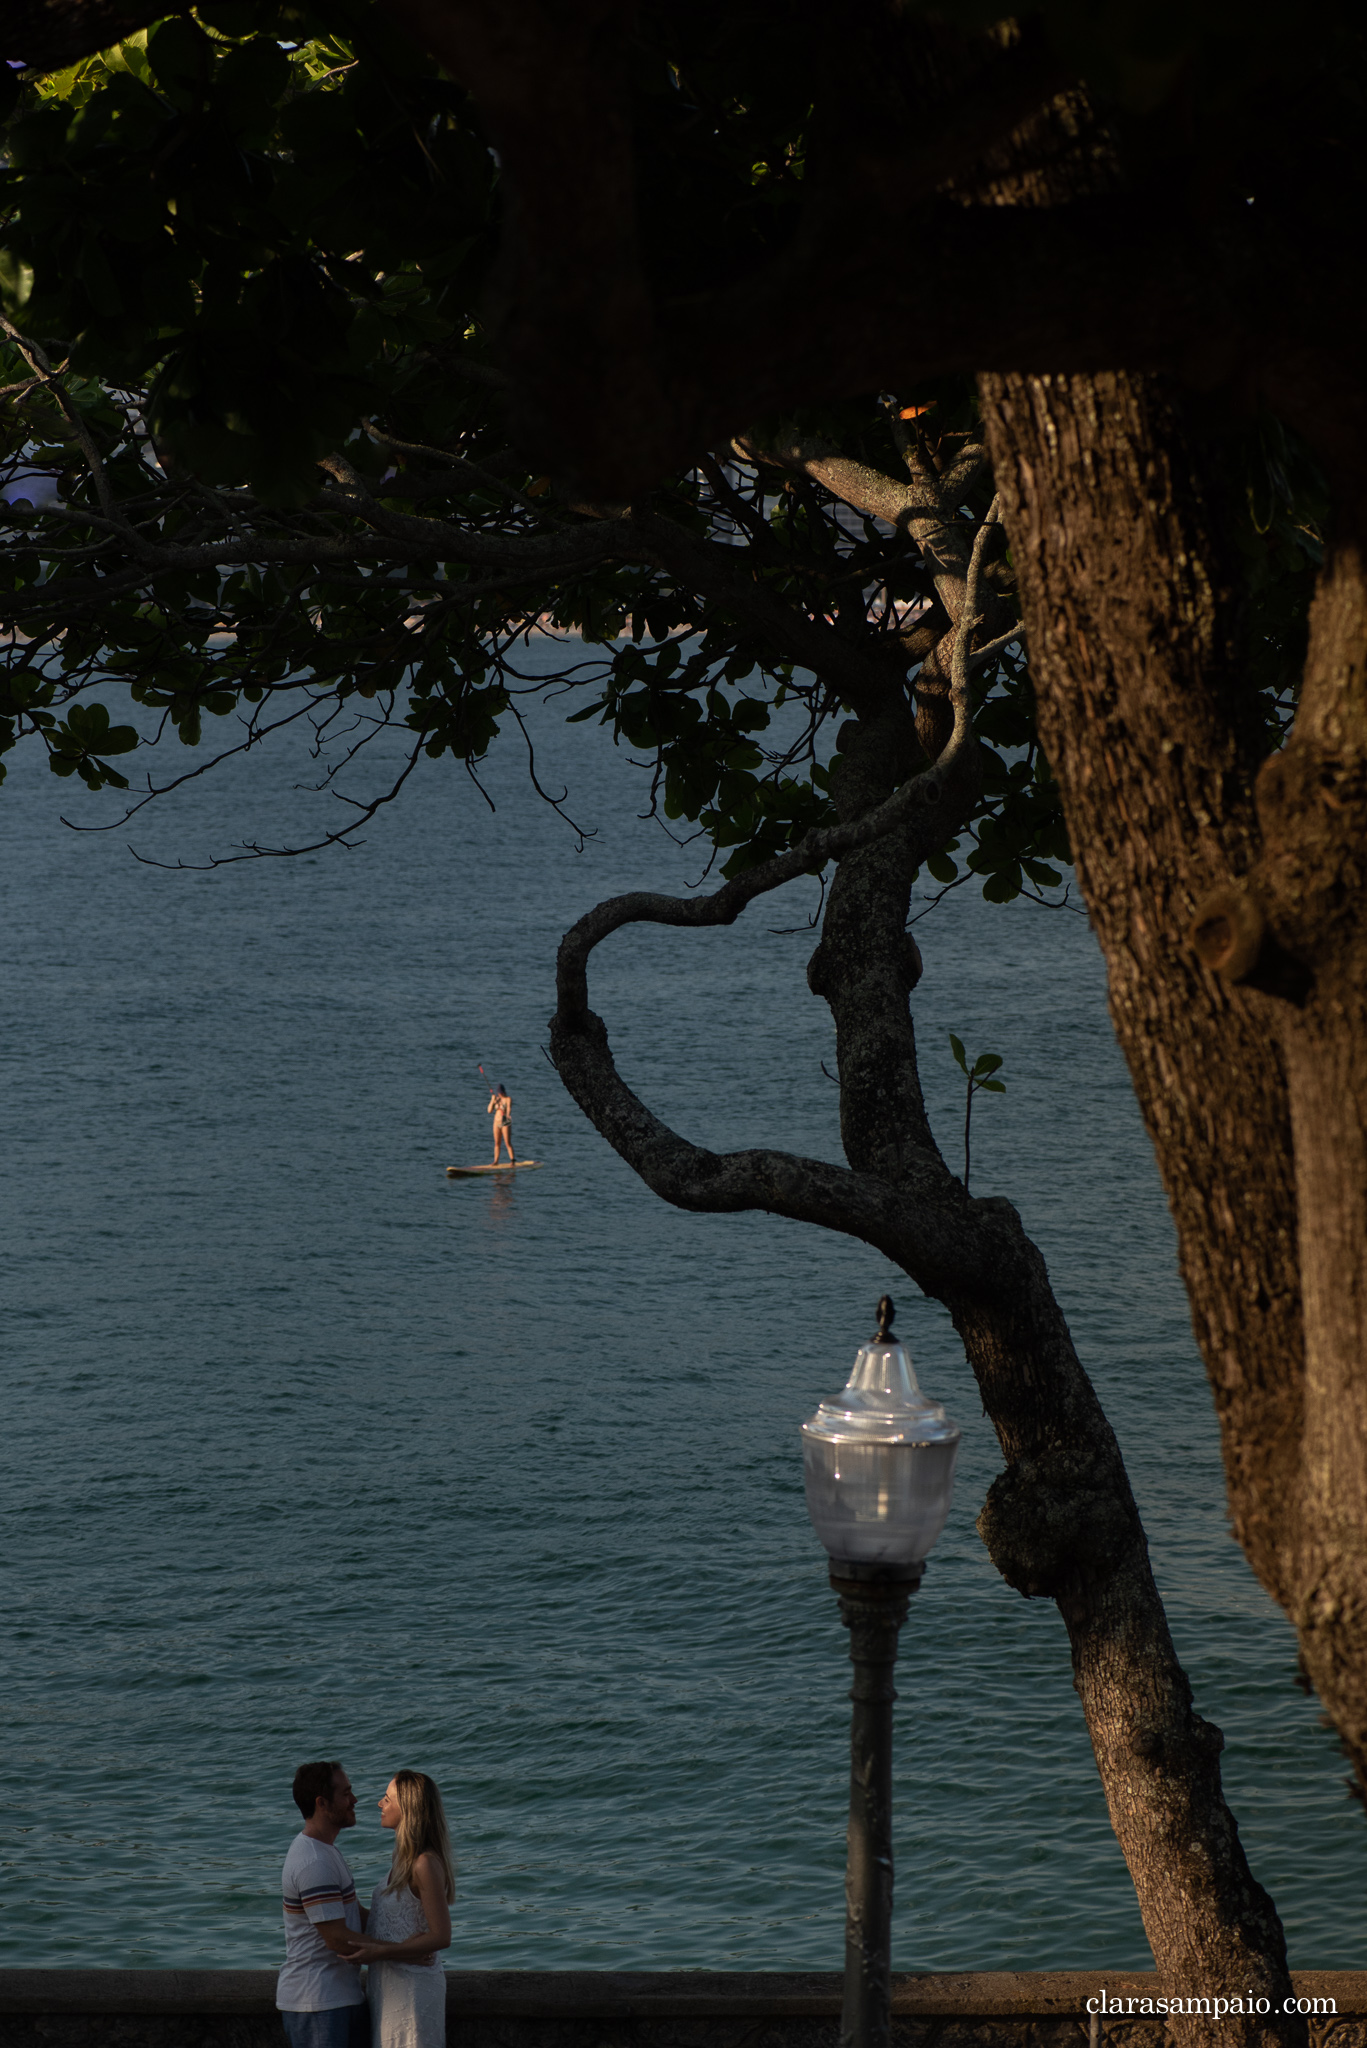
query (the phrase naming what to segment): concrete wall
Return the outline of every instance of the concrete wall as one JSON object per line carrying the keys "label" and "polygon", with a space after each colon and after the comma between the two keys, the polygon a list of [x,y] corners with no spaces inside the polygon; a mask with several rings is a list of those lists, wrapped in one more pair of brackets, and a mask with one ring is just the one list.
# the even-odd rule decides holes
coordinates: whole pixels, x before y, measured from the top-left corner
{"label": "concrete wall", "polygon": [[[447,2048],[837,2048],[840,1977],[826,1974],[465,1972],[447,1973]],[[0,2048],[284,2048],[274,2007],[274,1972],[0,1970]],[[1157,1978],[1139,1972],[898,1976],[893,1993],[895,2048],[1083,2048],[1088,2039],[1087,2000],[1105,1990],[1111,2000],[1157,1998]],[[1336,2014],[1309,2020],[1314,2048],[1367,2048],[1367,1972],[1298,1972],[1295,1987],[1302,1996],[1334,1999]],[[1164,2048],[1164,2023],[1110,2012],[1100,2025],[1107,2048]]]}

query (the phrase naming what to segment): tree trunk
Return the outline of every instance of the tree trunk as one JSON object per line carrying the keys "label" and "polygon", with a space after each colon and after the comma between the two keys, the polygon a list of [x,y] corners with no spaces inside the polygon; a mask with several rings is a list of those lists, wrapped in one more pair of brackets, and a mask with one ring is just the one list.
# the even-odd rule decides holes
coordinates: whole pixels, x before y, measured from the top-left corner
{"label": "tree trunk", "polygon": [[[1193,1710],[1190,1685],[1177,1659],[1118,1445],[1073,1346],[1040,1257],[1007,1204],[962,1202],[964,1212],[1000,1206],[1011,1218],[1011,1257],[998,1292],[939,1290],[962,1339],[1008,1465],[991,1489],[978,1526],[995,1565],[1019,1592],[1054,1598],[1069,1633],[1074,1675],[1117,1838],[1125,1855],[1163,1987],[1172,1996],[1198,1986],[1236,1986],[1270,2002],[1271,2014],[1214,2025],[1188,2020],[1174,2023],[1182,2039],[1286,2043],[1305,2039],[1304,2024],[1278,2011],[1290,1988],[1283,1933],[1274,1906],[1251,1872],[1222,1792],[1218,1759],[1224,1737]],[[912,1154],[946,1172],[925,1119],[916,1069],[914,1029],[903,991],[915,983],[904,930],[916,853],[900,834],[841,859],[808,978],[834,1012],[842,1096],[842,1136],[851,1167],[898,1179]],[[883,728],[845,727],[840,738],[842,766],[833,787],[843,814],[857,814],[880,799],[897,772],[897,753]]]}
{"label": "tree trunk", "polygon": [[1248,872],[1259,851],[1251,761],[1236,726],[1232,611],[1178,424],[1152,381],[1119,376],[1088,378],[983,378],[981,386],[987,430],[1019,580],[1042,742],[1059,783],[1082,890],[1107,964],[1111,1014],[1154,1145],[1178,1231],[1182,1271],[1215,1398],[1235,1531],[1261,1581],[1282,1601],[1290,1590],[1278,1530],[1296,1488],[1302,1414],[1300,1294],[1288,1103],[1282,1061],[1265,1006],[1231,993],[1194,957],[1185,939],[1199,901],[1221,880]]}
{"label": "tree trunk", "polygon": [[1351,534],[1330,547],[1314,604],[1299,714],[1286,749],[1266,762],[1258,777],[1257,799],[1266,845],[1247,892],[1264,925],[1251,973],[1289,957],[1305,971],[1306,981],[1280,998],[1253,998],[1274,1012],[1289,1084],[1305,1333],[1304,1382],[1299,1501],[1289,1502],[1281,1532],[1303,1662],[1353,1761],[1360,1795],[1367,1796],[1367,1226],[1367,932],[1362,915],[1367,878],[1367,582],[1361,545]]}
{"label": "tree trunk", "polygon": [[1216,1398],[1235,1531],[1257,1573],[1295,1623],[1304,1662],[1367,1790],[1367,1291],[1367,946],[1361,916],[1367,835],[1367,604],[1361,551],[1351,533],[1330,548],[1314,609],[1300,713],[1289,745],[1257,772],[1242,745],[1230,606],[1190,452],[1168,396],[1151,380],[984,378],[984,406],[1022,590],[1043,741],[1059,780],[1083,888],[1107,962],[1113,1014],[1172,1204],[1196,1333]]}
{"label": "tree trunk", "polygon": [[1367,1321],[1367,944],[1361,911],[1367,868],[1367,603],[1362,552],[1346,515],[1320,578],[1299,712],[1289,743],[1257,772],[1242,745],[1230,610],[1189,447],[1165,391],[1147,379],[993,377],[982,382],[990,442],[1021,582],[1042,740],[1060,782],[1083,890],[1108,965],[1112,1012],[1172,1205],[1195,1326],[1216,1401],[1236,1534],[1256,1572],[1296,1625],[1303,1660],[1367,1791]]}

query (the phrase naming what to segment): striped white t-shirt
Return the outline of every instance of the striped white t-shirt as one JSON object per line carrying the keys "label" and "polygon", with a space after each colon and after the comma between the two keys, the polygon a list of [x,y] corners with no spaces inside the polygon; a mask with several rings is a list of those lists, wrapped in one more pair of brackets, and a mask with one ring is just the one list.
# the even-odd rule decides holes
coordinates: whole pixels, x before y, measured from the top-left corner
{"label": "striped white t-shirt", "polygon": [[294,1838],[285,1860],[282,1879],[286,1958],[279,1974],[276,2005],[284,2011],[323,2011],[365,2002],[359,1967],[335,1956],[316,1929],[316,1922],[343,1919],[351,1931],[361,1933],[361,1914],[351,1873],[338,1848],[301,1832]]}

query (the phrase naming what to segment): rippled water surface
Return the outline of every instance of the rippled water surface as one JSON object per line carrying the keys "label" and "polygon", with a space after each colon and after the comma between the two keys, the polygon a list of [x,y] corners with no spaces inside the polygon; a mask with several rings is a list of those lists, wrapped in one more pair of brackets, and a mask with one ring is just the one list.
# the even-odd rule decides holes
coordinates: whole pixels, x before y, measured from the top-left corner
{"label": "rippled water surface", "polygon": [[[530,791],[513,742],[489,766],[495,811],[450,763],[428,764],[355,852],[180,873],[136,863],[126,849],[186,860],[335,823],[336,804],[300,793],[302,754],[257,758],[108,836],[76,836],[57,821],[115,812],[22,763],[2,792],[4,1151],[4,1960],[13,1964],[267,1966],[279,1957],[278,1865],[295,1826],[288,1780],[305,1756],[339,1754],[369,1801],[397,1766],[429,1769],[445,1788],[462,1864],[453,1966],[834,1968],[840,1964],[848,1685],[844,1635],[803,1507],[796,1425],[843,1377],[889,1286],[924,1382],[966,1426],[958,1501],[904,1633],[897,1735],[897,1968],[1142,1966],[1148,1953],[1072,1692],[1062,1623],[996,1578],[972,1524],[999,1457],[947,1319],[869,1249],[766,1217],[688,1218],[653,1199],[580,1118],[543,1055],[557,937],[583,908],[624,886],[682,887],[697,863],[637,816],[641,781],[596,730],[542,722],[538,763],[597,834],[584,852]],[[1367,1837],[1331,1738],[1294,1684],[1294,1641],[1227,1537],[1215,1430],[1183,1303],[1165,1205],[1106,1017],[1099,960],[1083,919],[1022,906],[996,911],[959,893],[918,926],[927,968],[914,1000],[928,1097],[950,1161],[960,1157],[962,1101],[946,1035],[1005,1054],[1008,1091],[975,1112],[974,1190],[1010,1195],[1038,1240],[1125,1452],[1198,1706],[1227,1730],[1226,1778],[1255,1869],[1279,1900],[1297,1965],[1361,1965]],[[592,989],[630,1083],[690,1138],[839,1157],[829,1013],[804,987],[809,897],[789,891],[726,932],[620,934],[597,955]],[[443,1166],[486,1156],[482,1065],[512,1090],[518,1146],[547,1165],[508,1184],[447,1181]],[[368,1804],[343,1845],[365,1889],[383,1873],[386,1846]]]}

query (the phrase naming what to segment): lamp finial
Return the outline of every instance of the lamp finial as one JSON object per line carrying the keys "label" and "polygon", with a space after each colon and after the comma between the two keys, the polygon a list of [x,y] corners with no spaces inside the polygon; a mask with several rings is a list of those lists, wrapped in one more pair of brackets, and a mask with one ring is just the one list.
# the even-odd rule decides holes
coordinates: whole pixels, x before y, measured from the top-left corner
{"label": "lamp finial", "polygon": [[892,1325],[895,1315],[895,1305],[891,1297],[885,1294],[880,1299],[877,1306],[878,1327],[873,1342],[882,1345],[893,1343],[897,1341]]}

